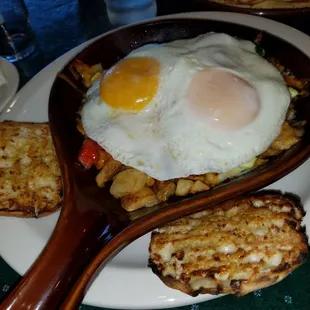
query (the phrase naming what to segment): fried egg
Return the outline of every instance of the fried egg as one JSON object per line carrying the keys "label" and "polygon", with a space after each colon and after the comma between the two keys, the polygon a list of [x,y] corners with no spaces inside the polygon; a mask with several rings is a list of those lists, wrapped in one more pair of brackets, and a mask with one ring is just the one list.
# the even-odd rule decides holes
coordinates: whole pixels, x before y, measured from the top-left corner
{"label": "fried egg", "polygon": [[85,132],[116,159],[126,165],[142,171],[158,180],[165,180],[210,172],[222,173],[249,161],[266,150],[280,132],[290,100],[288,89],[279,71],[266,60],[255,52],[255,46],[252,42],[237,39],[223,33],[208,33],[193,39],[180,40],[164,44],[154,44],[146,45],[133,51],[107,71],[104,76],[89,89],[81,114]]}

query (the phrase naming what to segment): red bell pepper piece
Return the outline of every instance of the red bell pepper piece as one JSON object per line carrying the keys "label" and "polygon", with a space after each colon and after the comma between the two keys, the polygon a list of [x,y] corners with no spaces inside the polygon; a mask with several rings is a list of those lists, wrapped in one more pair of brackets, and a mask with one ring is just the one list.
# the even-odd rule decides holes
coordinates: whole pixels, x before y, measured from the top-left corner
{"label": "red bell pepper piece", "polygon": [[89,169],[97,162],[99,155],[99,151],[101,148],[96,142],[90,139],[85,139],[79,153],[78,158],[79,162],[87,169]]}

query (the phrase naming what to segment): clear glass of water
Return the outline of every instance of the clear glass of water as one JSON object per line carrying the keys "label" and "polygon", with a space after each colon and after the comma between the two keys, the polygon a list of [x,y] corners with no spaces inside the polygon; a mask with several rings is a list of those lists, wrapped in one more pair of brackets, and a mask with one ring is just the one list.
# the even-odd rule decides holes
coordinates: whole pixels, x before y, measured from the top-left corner
{"label": "clear glass of water", "polygon": [[3,57],[12,62],[22,59],[31,54],[36,48],[36,43],[34,34],[28,18],[28,13],[27,9],[23,0],[0,0],[0,56]]}
{"label": "clear glass of water", "polygon": [[157,13],[157,7],[156,0],[105,0],[107,10],[107,14],[111,24],[115,26],[119,26],[128,24],[144,20],[150,18],[155,17]]}

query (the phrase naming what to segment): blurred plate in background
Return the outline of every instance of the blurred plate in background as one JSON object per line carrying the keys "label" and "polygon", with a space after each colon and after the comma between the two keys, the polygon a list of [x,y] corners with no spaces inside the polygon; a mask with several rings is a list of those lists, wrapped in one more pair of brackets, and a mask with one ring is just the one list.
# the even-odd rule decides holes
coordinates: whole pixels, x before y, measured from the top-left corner
{"label": "blurred plate in background", "polygon": [[2,72],[6,81],[6,84],[2,85],[0,89],[0,112],[3,110],[6,105],[10,103],[17,91],[19,84],[19,74],[15,66],[11,63],[5,59],[0,57],[0,73]]}
{"label": "blurred plate in background", "polygon": [[214,0],[191,0],[192,9],[196,11],[222,11],[238,13],[249,14],[255,15],[275,20],[289,25],[294,27],[303,29],[304,23],[308,23],[310,15],[310,7],[298,8],[262,8],[244,7],[235,5],[219,3]]}

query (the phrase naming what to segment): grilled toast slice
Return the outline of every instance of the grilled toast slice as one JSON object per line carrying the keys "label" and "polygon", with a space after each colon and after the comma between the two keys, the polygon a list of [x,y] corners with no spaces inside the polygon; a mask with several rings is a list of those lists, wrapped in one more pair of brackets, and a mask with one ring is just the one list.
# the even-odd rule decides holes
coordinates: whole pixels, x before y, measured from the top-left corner
{"label": "grilled toast slice", "polygon": [[158,277],[168,286],[193,296],[200,294],[218,294],[222,293],[235,294],[241,296],[255,290],[263,288],[279,282],[306,260],[308,253],[308,247],[307,238],[301,226],[304,212],[299,202],[290,196],[277,193],[267,194],[258,193],[253,195],[233,200],[190,216],[184,217],[167,225],[152,233],[149,249],[149,266]]}
{"label": "grilled toast slice", "polygon": [[50,132],[49,125],[45,123],[31,123],[8,121],[0,122],[0,215],[27,217],[38,217],[47,215],[59,209],[60,204],[62,200],[61,193],[62,189],[61,176]]}

